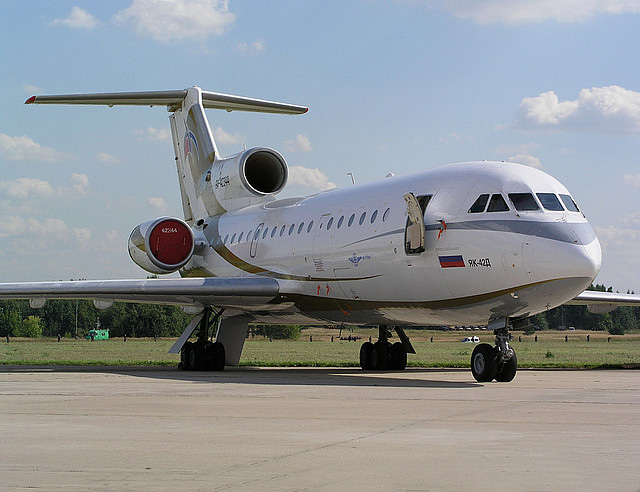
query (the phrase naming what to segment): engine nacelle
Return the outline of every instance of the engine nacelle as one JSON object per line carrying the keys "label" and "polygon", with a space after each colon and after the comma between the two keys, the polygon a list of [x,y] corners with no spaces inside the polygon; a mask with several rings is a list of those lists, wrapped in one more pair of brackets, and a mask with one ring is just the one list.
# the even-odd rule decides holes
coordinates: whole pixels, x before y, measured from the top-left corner
{"label": "engine nacelle", "polygon": [[206,179],[210,179],[214,195],[219,204],[226,210],[231,210],[250,205],[259,203],[280,192],[286,184],[288,177],[288,168],[284,157],[274,149],[256,147],[249,149],[238,154],[215,162],[211,169],[211,175]]}
{"label": "engine nacelle", "polygon": [[180,218],[162,217],[139,225],[133,230],[129,238],[128,245],[129,255],[138,266],[151,273],[164,274],[175,272],[186,264],[192,257],[195,246],[194,234],[190,226]]}

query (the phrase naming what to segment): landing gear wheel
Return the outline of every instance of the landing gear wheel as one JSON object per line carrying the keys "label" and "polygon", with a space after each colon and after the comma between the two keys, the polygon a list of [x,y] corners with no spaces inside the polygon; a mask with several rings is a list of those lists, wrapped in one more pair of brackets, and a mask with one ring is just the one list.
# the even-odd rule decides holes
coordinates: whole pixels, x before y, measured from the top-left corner
{"label": "landing gear wheel", "polygon": [[372,360],[373,355],[374,347],[373,343],[369,342],[364,342],[360,349],[360,357],[359,355],[361,369],[366,370],[371,370],[374,368],[373,363],[373,358]]}
{"label": "landing gear wheel", "polygon": [[373,346],[372,361],[374,370],[386,370],[388,366],[389,358],[389,343],[385,341],[378,340]]}
{"label": "landing gear wheel", "polygon": [[193,342],[186,342],[181,350],[181,356],[180,369],[185,370],[192,370],[191,361],[191,352],[193,349]]}
{"label": "landing gear wheel", "polygon": [[189,353],[189,365],[192,370],[197,371],[201,371],[206,369],[206,358],[205,345],[200,343],[194,343]]}
{"label": "landing gear wheel", "polygon": [[484,343],[476,346],[471,357],[471,368],[474,378],[479,382],[490,382],[495,378],[498,370],[496,359],[496,351],[494,347],[488,344]]}
{"label": "landing gear wheel", "polygon": [[224,370],[225,364],[225,350],[223,344],[220,342],[208,342],[206,346],[206,366],[207,370],[216,371],[220,371]]}
{"label": "landing gear wheel", "polygon": [[397,342],[390,346],[390,369],[397,370],[403,370],[406,368],[407,360],[407,352],[405,347],[402,342]]}
{"label": "landing gear wheel", "polygon": [[513,353],[512,357],[499,365],[495,380],[499,382],[509,382],[513,380],[516,374],[517,370],[517,359],[515,351],[511,349]]}

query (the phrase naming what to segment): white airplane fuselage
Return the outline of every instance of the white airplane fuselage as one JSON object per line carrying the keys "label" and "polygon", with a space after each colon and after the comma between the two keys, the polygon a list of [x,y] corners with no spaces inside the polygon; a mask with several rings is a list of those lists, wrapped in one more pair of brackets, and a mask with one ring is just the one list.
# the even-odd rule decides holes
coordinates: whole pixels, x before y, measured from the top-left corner
{"label": "white airplane fuselage", "polygon": [[[272,277],[281,285],[278,302],[253,309],[256,322],[342,323],[414,325],[484,325],[492,319],[524,317],[550,309],[572,299],[591,284],[601,267],[601,249],[595,234],[582,213],[564,203],[559,210],[546,210],[538,194],[554,195],[561,202],[571,195],[561,183],[542,171],[518,164],[497,162],[473,162],[447,165],[438,169],[330,191],[302,198],[273,200],[207,218],[195,231],[202,244],[180,274],[186,277],[234,277],[256,275]],[[404,198],[409,192],[419,201],[426,196],[428,203],[422,206],[424,229],[423,250],[407,251],[405,244],[411,234],[407,229],[408,205]],[[480,195],[502,195],[508,211],[469,211]],[[509,194],[530,194],[538,210],[518,211]]]}

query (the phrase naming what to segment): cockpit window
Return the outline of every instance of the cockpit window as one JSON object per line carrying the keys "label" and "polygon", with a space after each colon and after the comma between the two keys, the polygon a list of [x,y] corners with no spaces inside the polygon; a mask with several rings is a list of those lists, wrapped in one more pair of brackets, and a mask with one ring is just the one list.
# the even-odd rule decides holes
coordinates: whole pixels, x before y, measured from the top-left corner
{"label": "cockpit window", "polygon": [[487,207],[487,212],[496,212],[509,211],[509,208],[501,194],[493,194],[491,197],[488,208]]}
{"label": "cockpit window", "polygon": [[473,204],[468,211],[468,213],[479,213],[483,212],[486,206],[487,202],[489,198],[489,194],[481,194],[476,200]]}
{"label": "cockpit window", "polygon": [[539,210],[539,207],[532,194],[528,193],[512,193],[508,195],[510,199],[517,211],[532,211]]}
{"label": "cockpit window", "polygon": [[559,195],[567,210],[571,212],[580,212],[580,211],[577,205],[570,195],[562,194]]}
{"label": "cockpit window", "polygon": [[543,208],[550,211],[563,211],[564,209],[557,197],[554,193],[536,193],[537,196],[542,204]]}

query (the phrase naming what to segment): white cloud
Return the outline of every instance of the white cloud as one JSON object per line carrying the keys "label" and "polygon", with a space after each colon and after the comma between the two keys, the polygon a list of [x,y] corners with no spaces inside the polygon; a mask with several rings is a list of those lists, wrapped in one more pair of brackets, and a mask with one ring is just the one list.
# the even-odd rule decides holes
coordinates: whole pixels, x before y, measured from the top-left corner
{"label": "white cloud", "polygon": [[99,162],[107,164],[115,164],[124,162],[124,160],[123,159],[108,153],[104,152],[99,152],[96,157]]}
{"label": "white cloud", "polygon": [[321,191],[336,188],[335,184],[329,181],[327,176],[323,172],[316,168],[307,168],[300,166],[290,166],[289,171],[288,184],[300,186],[314,190]]}
{"label": "white cloud", "polygon": [[246,137],[240,133],[230,134],[226,132],[220,127],[216,127],[213,131],[214,137],[216,141],[221,144],[235,144],[242,143],[246,141]]}
{"label": "white cloud", "polygon": [[504,0],[434,0],[430,2],[452,12],[457,18],[470,19],[479,24],[501,23],[506,24],[518,24],[547,21],[551,20],[564,23],[581,22],[600,14],[635,14],[640,13],[640,0],[528,0],[524,1]]}
{"label": "white cloud", "polygon": [[147,203],[153,208],[161,212],[167,210],[168,206],[164,198],[158,197],[152,197],[148,198]]}
{"label": "white cloud", "polygon": [[40,145],[30,138],[26,136],[13,137],[0,133],[0,157],[12,161],[33,161],[58,162],[66,157],[64,153],[60,152],[53,148]]}
{"label": "white cloud", "polygon": [[3,192],[8,198],[15,199],[42,198],[48,198],[54,194],[54,190],[50,183],[46,181],[34,178],[18,178],[12,181],[4,181],[0,182],[0,192]]}
{"label": "white cloud", "polygon": [[299,134],[293,139],[284,141],[285,149],[289,152],[293,153],[300,152],[310,152],[312,149],[310,142],[306,136]]}
{"label": "white cloud", "polygon": [[235,14],[228,12],[228,2],[224,0],[133,0],[129,7],[117,13],[113,18],[116,23],[132,27],[140,35],[164,43],[168,43],[178,40],[190,39],[203,40],[210,35],[222,35],[225,31],[235,20]]}
{"label": "white cloud", "polygon": [[265,51],[266,47],[266,42],[262,39],[258,39],[251,43],[242,42],[237,45],[237,49],[242,53],[252,55],[256,55],[261,53]]}
{"label": "white cloud", "polygon": [[85,247],[89,241],[91,237],[91,233],[90,229],[86,228],[74,228],[73,233],[77,243],[82,247]]}
{"label": "white cloud", "polygon": [[135,130],[135,133],[140,136],[140,140],[151,141],[161,141],[168,140],[172,137],[169,128],[157,128],[149,127],[145,130],[139,129]]}
{"label": "white cloud", "polygon": [[625,183],[634,187],[639,188],[640,188],[640,174],[633,175],[631,174],[625,174],[623,178],[624,178]]}
{"label": "white cloud", "polygon": [[48,218],[42,221],[32,218],[23,218],[19,216],[2,216],[0,222],[0,238],[25,236],[48,237],[57,237],[55,238],[65,237],[68,230],[68,226],[63,220],[55,218]]}
{"label": "white cloud", "polygon": [[28,84],[23,86],[25,93],[31,95],[41,93],[43,92],[43,89],[38,86],[32,84]]}
{"label": "white cloud", "polygon": [[91,30],[97,27],[100,23],[97,18],[96,18],[88,12],[80,7],[74,6],[67,17],[55,19],[50,23],[53,25],[59,25],[76,29],[80,29]]}
{"label": "white cloud", "polygon": [[534,156],[527,154],[519,153],[521,154],[516,154],[507,158],[508,161],[522,164],[538,169],[542,169],[542,165],[539,159]]}
{"label": "white cloud", "polygon": [[536,97],[524,98],[521,102],[516,122],[514,126],[523,130],[585,130],[609,134],[640,134],[640,93],[625,89],[618,86],[609,86],[600,88],[582,89],[577,100],[560,102],[558,97],[552,90]]}
{"label": "white cloud", "polygon": [[465,136],[461,135],[457,132],[452,132],[447,135],[439,138],[439,142],[445,144],[452,143],[471,142],[475,142],[475,138],[471,136]]}
{"label": "white cloud", "polygon": [[0,193],[13,200],[41,200],[65,198],[66,199],[87,195],[89,188],[89,181],[87,175],[73,173],[68,186],[54,188],[49,182],[35,178],[20,178],[10,181],[0,181]]}

